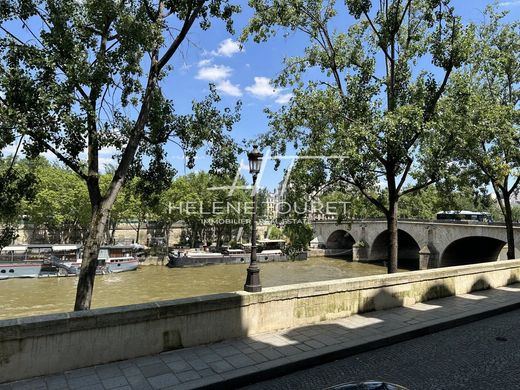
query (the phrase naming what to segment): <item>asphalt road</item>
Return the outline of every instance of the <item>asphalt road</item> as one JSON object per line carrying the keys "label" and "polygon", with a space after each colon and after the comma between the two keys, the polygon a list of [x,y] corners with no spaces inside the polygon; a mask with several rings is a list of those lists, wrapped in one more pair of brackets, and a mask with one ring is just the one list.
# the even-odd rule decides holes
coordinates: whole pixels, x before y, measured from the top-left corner
{"label": "asphalt road", "polygon": [[447,389],[484,390],[507,390],[520,389],[520,310],[508,313],[412,340],[329,363],[249,386],[247,390],[306,389],[321,389],[344,382],[353,382],[374,379],[400,384],[412,390]]}

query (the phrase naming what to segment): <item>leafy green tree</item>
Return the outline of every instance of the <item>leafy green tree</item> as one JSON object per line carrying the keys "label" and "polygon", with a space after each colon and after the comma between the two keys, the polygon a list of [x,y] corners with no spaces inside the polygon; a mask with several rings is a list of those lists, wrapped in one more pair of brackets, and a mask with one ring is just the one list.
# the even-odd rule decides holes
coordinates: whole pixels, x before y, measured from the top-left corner
{"label": "leafy green tree", "polygon": [[0,153],[0,249],[8,245],[18,237],[17,231],[22,212],[21,207],[22,202],[32,199],[34,196],[35,190],[34,186],[37,180],[33,172],[25,166],[21,166],[17,162],[18,149],[15,154],[6,158],[2,158]]}
{"label": "leafy green tree", "polygon": [[[194,247],[196,243],[216,239],[217,245],[221,246],[225,240],[231,240],[233,231],[241,227],[249,228],[249,215],[243,210],[251,200],[249,191],[241,189],[236,189],[231,192],[227,187],[234,181],[230,178],[222,175],[216,175],[205,172],[198,172],[182,176],[176,179],[171,185],[161,196],[159,219],[170,223],[182,221],[188,226],[189,245]],[[243,186],[245,182],[241,179],[236,185]]]}
{"label": "leafy green tree", "polygon": [[114,233],[116,228],[119,223],[124,222],[129,224],[136,230],[136,237],[135,242],[139,244],[139,238],[141,226],[150,212],[150,208],[146,201],[143,198],[139,190],[139,177],[133,177],[126,181],[122,187],[111,210],[107,226],[110,230],[107,241],[112,242],[114,238]]}
{"label": "leafy green tree", "polygon": [[[163,170],[169,170],[163,144],[172,139],[183,146],[191,166],[197,150],[207,142],[215,167],[226,167],[226,162],[232,161],[236,149],[226,132],[239,117],[232,110],[221,112],[215,106],[219,99],[213,86],[206,100],[193,104],[193,113],[188,115],[175,114],[173,103],[164,96],[165,76],[173,70],[168,64],[179,49],[193,25],[198,24],[202,30],[209,30],[213,19],[224,20],[228,31],[232,32],[232,16],[240,9],[226,0],[143,0],[139,1],[73,0],[3,0],[0,7],[0,113],[2,131],[25,136],[24,151],[29,158],[48,150],[83,180],[88,190],[91,212],[88,236],[85,243],[74,309],[79,310],[89,309],[93,291],[98,251],[103,238],[109,213],[130,169],[145,177],[160,177]],[[101,189],[99,156],[101,148],[114,148],[118,163],[106,192]],[[83,164],[79,154],[87,152],[87,163]],[[144,165],[141,156],[150,155],[149,163]]]}
{"label": "leafy green tree", "polygon": [[[449,0],[346,0],[344,5],[333,1],[303,0],[274,1],[268,0],[251,0],[255,12],[243,34],[244,39],[251,36],[258,42],[267,40],[281,28],[307,35],[310,42],[301,56],[286,59],[284,69],[274,83],[280,88],[292,86],[294,95],[288,105],[277,112],[268,111],[271,131],[263,137],[263,144],[272,146],[275,153],[285,153],[287,140],[293,140],[306,156],[329,156],[323,163],[323,171],[327,173],[325,181],[346,183],[356,188],[386,216],[389,233],[388,272],[397,272],[397,224],[399,199],[439,181],[443,176],[452,146],[452,130],[437,121],[437,103],[444,93],[451,73],[465,61],[470,50],[471,32],[464,29]],[[386,186],[386,200],[373,197],[379,185]],[[431,61],[436,68],[435,72],[422,68],[423,61]],[[342,27],[351,17],[357,21],[341,32]]]}
{"label": "leafy green tree", "polygon": [[506,224],[508,250],[507,255],[510,260],[515,257],[513,226],[513,216],[510,197],[520,189],[520,116],[518,110],[518,104],[520,100],[520,22],[503,23],[504,12],[496,13],[493,6],[489,6],[485,13],[485,22],[478,26],[477,33],[478,44],[475,44],[475,50],[470,59],[470,63],[454,80],[450,95],[445,103],[446,111],[452,111],[450,120],[456,123],[460,129],[458,143],[459,155],[466,168],[474,177],[480,176],[493,187],[498,203]]}
{"label": "leafy green tree", "polygon": [[307,250],[309,244],[312,239],[313,235],[313,230],[311,226],[307,223],[300,221],[299,221],[286,224],[283,231],[284,235],[289,238],[289,242],[286,246],[285,250],[288,256],[293,259],[300,253]]}
{"label": "leafy green tree", "polygon": [[30,201],[23,202],[22,211],[30,223],[38,227],[44,227],[51,236],[59,236],[60,242],[69,242],[73,233],[86,231],[90,222],[89,203],[87,190],[81,179],[72,171],[57,164],[52,164],[41,158],[36,164],[29,162],[23,162],[32,166],[33,172],[37,178],[37,182],[34,187],[35,195]]}
{"label": "leafy green tree", "polygon": [[284,238],[283,230],[278,227],[274,225],[268,227],[268,239],[278,240]]}

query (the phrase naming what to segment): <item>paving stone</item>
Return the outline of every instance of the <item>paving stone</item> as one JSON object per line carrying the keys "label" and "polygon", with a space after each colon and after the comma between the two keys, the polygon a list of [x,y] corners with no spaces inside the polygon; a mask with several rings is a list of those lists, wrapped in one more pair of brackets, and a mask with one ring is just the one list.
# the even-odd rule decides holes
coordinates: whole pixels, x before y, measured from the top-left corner
{"label": "paving stone", "polygon": [[264,356],[269,360],[275,359],[283,357],[283,355],[278,351],[272,348],[267,348],[265,349],[257,351],[262,354]]}
{"label": "paving stone", "polygon": [[156,376],[167,373],[169,373],[172,371],[165,363],[161,362],[159,363],[143,366],[140,370],[145,377],[149,377]]}
{"label": "paving stone", "polygon": [[16,383],[12,384],[12,390],[45,390],[47,389],[46,384],[44,378],[34,378],[36,379],[32,379],[15,382]]}
{"label": "paving stone", "polygon": [[117,364],[111,364],[109,365],[98,366],[97,365],[96,370],[98,377],[102,380],[110,378],[123,376],[123,372]]}
{"label": "paving stone", "polygon": [[240,354],[240,350],[239,350],[232,346],[226,346],[222,347],[215,347],[211,348],[220,356],[223,357],[227,357],[232,356],[238,354]]}
{"label": "paving stone", "polygon": [[177,385],[166,388],[163,390],[178,390],[197,389],[201,387],[209,386],[217,383],[223,380],[223,377],[217,374],[210,376],[206,377],[196,380],[187,382]]}
{"label": "paving stone", "polygon": [[218,361],[210,363],[209,362],[210,367],[217,373],[221,373],[233,369],[233,366],[224,360],[220,360],[222,361]]}
{"label": "paving stone", "polygon": [[68,378],[75,378],[89,375],[96,374],[95,368],[93,367],[85,367],[87,368],[83,368],[72,370],[67,371],[63,374]]}
{"label": "paving stone", "polygon": [[202,378],[201,377],[195,370],[189,370],[191,371],[187,371],[180,373],[179,373],[176,375],[180,382],[186,382],[198,379]]}
{"label": "paving stone", "polygon": [[157,355],[153,355],[155,356],[149,356],[141,357],[134,359],[133,360],[133,361],[137,366],[142,367],[148,365],[160,363],[161,361],[160,357]]}
{"label": "paving stone", "polygon": [[148,390],[152,389],[151,385],[148,382],[146,378],[142,375],[135,375],[126,377],[126,378],[133,390]]}
{"label": "paving stone", "polygon": [[202,370],[196,372],[202,377],[206,377],[214,375],[216,373],[210,368],[209,368]]}
{"label": "paving stone", "polygon": [[231,356],[225,359],[228,363],[230,363],[233,367],[238,369],[239,368],[250,366],[255,364],[255,361],[251,359],[246,355],[242,354],[238,355]]}
{"label": "paving stone", "polygon": [[318,341],[314,340],[307,340],[309,341],[305,341],[304,344],[309,346],[315,349],[321,348],[325,346],[326,345]]}
{"label": "paving stone", "polygon": [[47,376],[45,379],[47,385],[47,389],[50,390],[59,390],[68,388],[67,380],[66,379],[65,375],[61,374],[57,374],[59,375],[55,375]]}
{"label": "paving stone", "polygon": [[200,356],[201,360],[205,362],[205,363],[209,363],[217,361],[222,360],[222,357],[212,351]]}
{"label": "paving stone", "polygon": [[176,361],[169,363],[167,363],[167,366],[175,373],[186,371],[191,369],[191,367],[186,361],[182,360],[178,361]]}
{"label": "paving stone", "polygon": [[164,374],[157,376],[149,378],[148,379],[149,384],[151,385],[153,389],[163,389],[169,386],[175,385],[179,383],[179,381],[176,376],[172,373],[167,373],[169,374]]}
{"label": "paving stone", "polygon": [[254,352],[246,355],[248,357],[254,361],[256,363],[261,363],[266,361],[269,359],[257,351]]}
{"label": "paving stone", "polygon": [[99,384],[88,385],[81,387],[78,389],[76,390],[104,390],[106,389],[101,383],[97,383]]}
{"label": "paving stone", "polygon": [[282,355],[287,356],[295,355],[296,354],[301,353],[301,350],[296,347],[298,346],[294,346],[290,345],[291,346],[287,346],[275,348],[275,350],[276,350],[282,354]]}
{"label": "paving stone", "polygon": [[97,384],[101,384],[100,378],[95,374],[90,374],[92,375],[83,376],[76,378],[70,378],[66,381],[68,381],[69,388],[72,390],[78,389],[84,386],[92,386]]}
{"label": "paving stone", "polygon": [[198,371],[201,370],[206,369],[209,367],[208,364],[201,359],[197,359],[193,360],[188,360],[187,363],[194,369]]}
{"label": "paving stone", "polygon": [[184,359],[180,356],[179,355],[177,351],[176,351],[172,353],[164,353],[159,355],[160,358],[163,362],[168,363],[182,360]]}
{"label": "paving stone", "polygon": [[119,376],[118,377],[110,378],[102,380],[102,382],[103,386],[107,389],[111,389],[123,386],[129,384],[125,376]]}
{"label": "paving stone", "polygon": [[123,367],[120,366],[122,371],[124,375],[128,377],[128,376],[139,375],[142,373],[140,368],[133,364],[130,364]]}

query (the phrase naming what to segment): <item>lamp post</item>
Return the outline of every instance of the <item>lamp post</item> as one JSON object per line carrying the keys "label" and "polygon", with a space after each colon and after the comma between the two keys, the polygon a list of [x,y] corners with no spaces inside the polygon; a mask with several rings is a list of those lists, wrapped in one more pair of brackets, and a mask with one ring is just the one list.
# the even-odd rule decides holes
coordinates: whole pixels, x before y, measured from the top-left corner
{"label": "lamp post", "polygon": [[256,227],[256,215],[257,209],[256,192],[256,184],[257,176],[260,171],[263,154],[258,150],[258,146],[254,145],[252,151],[248,153],[249,169],[253,179],[253,207],[252,218],[251,253],[250,264],[247,270],[247,278],[243,289],[248,292],[258,292],[262,290],[259,272],[260,271],[257,265]]}

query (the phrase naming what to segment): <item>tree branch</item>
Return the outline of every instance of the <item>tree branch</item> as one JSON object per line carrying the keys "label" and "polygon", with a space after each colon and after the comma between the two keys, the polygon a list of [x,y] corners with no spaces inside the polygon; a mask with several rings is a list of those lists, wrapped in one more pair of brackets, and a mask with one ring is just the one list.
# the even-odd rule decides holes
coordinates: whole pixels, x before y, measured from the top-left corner
{"label": "tree branch", "polygon": [[160,71],[168,62],[173,55],[175,53],[186,36],[192,25],[196,19],[204,4],[204,0],[199,0],[197,5],[193,11],[187,12],[187,14],[182,27],[179,33],[174,41],[167,50],[166,52],[158,62],[158,70]]}

